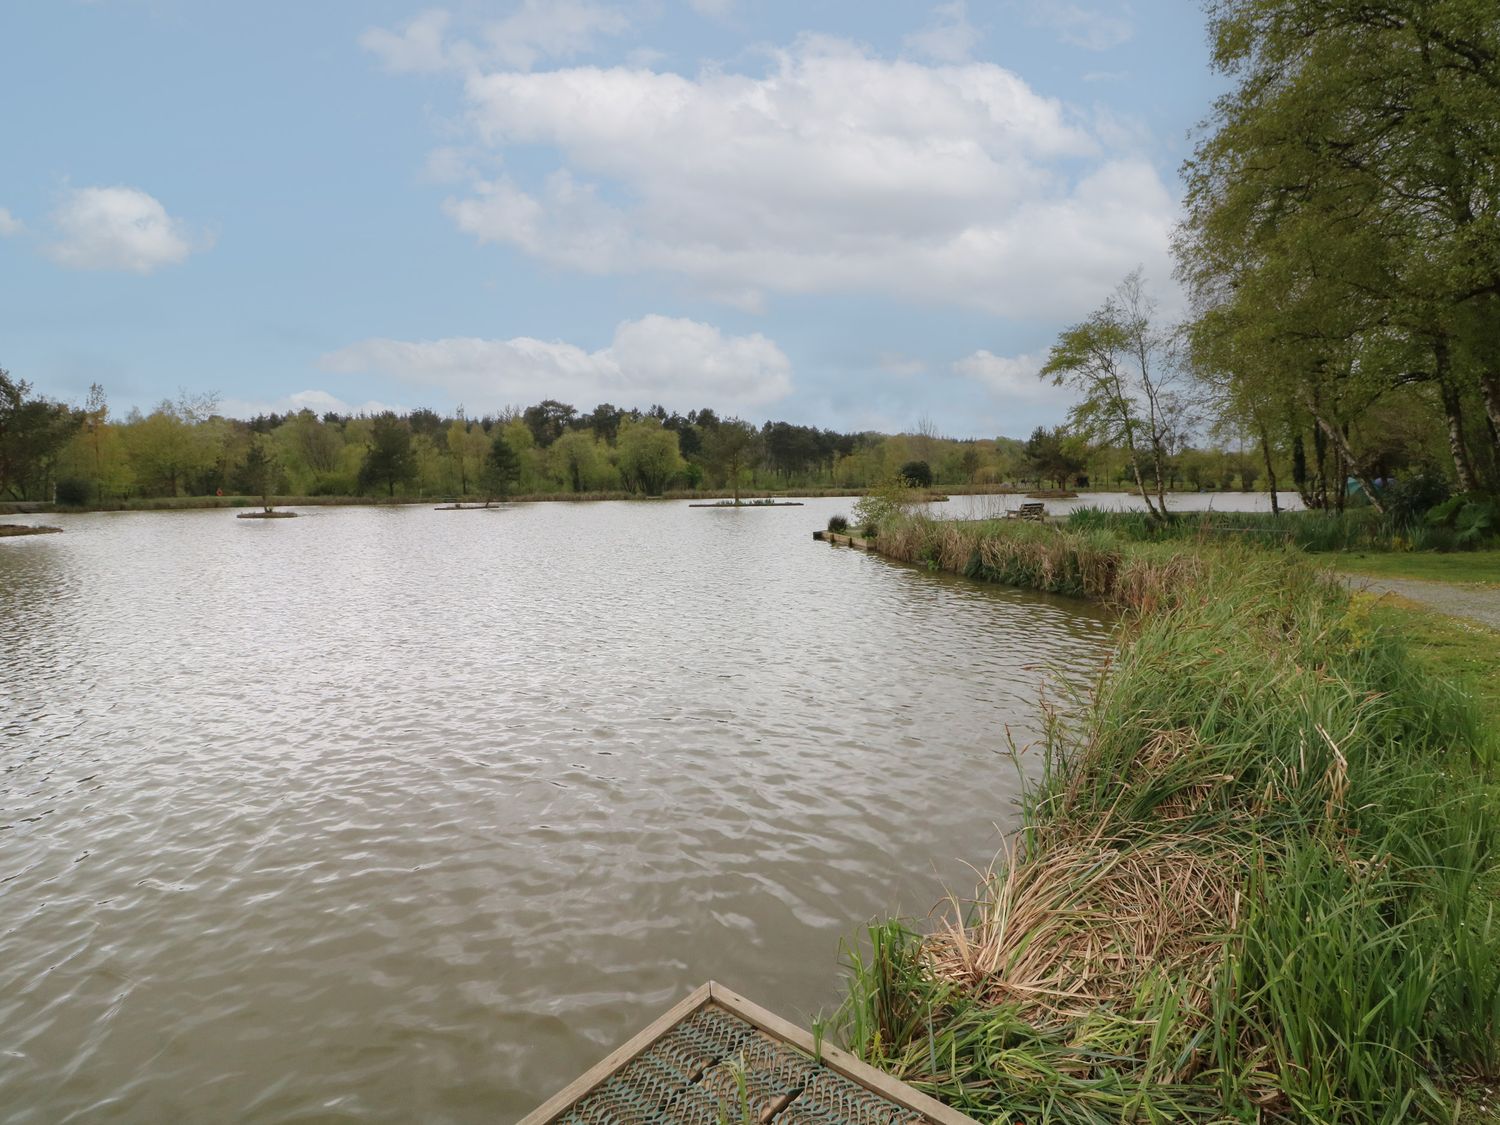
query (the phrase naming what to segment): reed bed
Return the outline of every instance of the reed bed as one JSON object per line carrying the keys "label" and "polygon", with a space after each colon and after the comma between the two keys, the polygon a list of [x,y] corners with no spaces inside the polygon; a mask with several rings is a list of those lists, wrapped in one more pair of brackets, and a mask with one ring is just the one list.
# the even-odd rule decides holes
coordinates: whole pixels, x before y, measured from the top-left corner
{"label": "reed bed", "polygon": [[896,557],[982,578],[1099,598],[1122,609],[1118,651],[1066,721],[1051,715],[1042,745],[1045,773],[1026,795],[1022,828],[971,898],[951,900],[921,929],[895,922],[876,927],[852,959],[848,994],[840,1016],[846,1040],[861,1055],[985,1121],[1442,1121],[1454,1118],[1469,1083],[1493,1078],[1500,1063],[1500,948],[1493,910],[1497,744],[1469,698],[1407,659],[1400,637],[1373,623],[1364,606],[1289,550],[1130,542],[1107,530],[913,521],[881,530],[879,548]]}

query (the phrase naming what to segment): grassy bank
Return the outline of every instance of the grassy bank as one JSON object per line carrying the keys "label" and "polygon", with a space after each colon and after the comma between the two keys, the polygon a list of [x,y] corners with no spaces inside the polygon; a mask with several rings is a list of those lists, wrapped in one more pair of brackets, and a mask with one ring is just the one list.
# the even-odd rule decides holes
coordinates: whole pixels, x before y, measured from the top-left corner
{"label": "grassy bank", "polygon": [[1121,512],[1082,507],[1069,514],[1066,525],[1074,531],[1107,531],[1133,542],[1183,542],[1204,543],[1235,542],[1268,547],[1294,546],[1309,552],[1360,552],[1391,553],[1468,551],[1483,544],[1481,540],[1465,537],[1457,528],[1418,521],[1402,523],[1368,508],[1351,509],[1343,513],[1315,511],[1284,512],[1277,515],[1264,512],[1199,511],[1174,513],[1166,522],[1152,520],[1146,512]]}
{"label": "grassy bank", "polygon": [[883,531],[878,546],[892,556],[984,579],[1103,599],[1123,610],[1119,648],[1085,703],[1048,727],[1045,777],[1025,798],[1023,831],[972,901],[957,902],[922,932],[891,922],[854,959],[842,1030],[857,1053],[985,1121],[1448,1121],[1500,1066],[1500,923],[1490,907],[1497,743],[1475,697],[1411,651],[1399,621],[1368,599],[1353,598],[1291,552],[1127,540],[1109,530],[916,522]]}

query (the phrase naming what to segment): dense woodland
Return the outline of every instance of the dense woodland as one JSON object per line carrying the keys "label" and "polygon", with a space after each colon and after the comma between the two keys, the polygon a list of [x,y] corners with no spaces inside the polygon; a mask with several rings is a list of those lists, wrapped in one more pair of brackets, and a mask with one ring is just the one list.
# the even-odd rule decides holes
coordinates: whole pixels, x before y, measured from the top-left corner
{"label": "dense woodland", "polygon": [[[105,505],[133,498],[215,495],[394,496],[658,494],[670,490],[858,489],[890,479],[912,464],[926,464],[933,484],[954,487],[1036,483],[1114,486],[1129,483],[1126,459],[1109,445],[1094,445],[1062,428],[1036,430],[1029,439],[951,440],[923,423],[907,434],[843,433],[780,421],[755,424],[703,409],[683,415],[662,409],[624,410],[605,403],[586,413],[553,400],[476,419],[424,410],[371,417],[302,413],[235,420],[218,415],[213,398],[187,398],[115,419],[99,387],[81,408],[33,397],[25,384],[0,374],[0,497]],[[1176,449],[1169,468],[1173,485],[1188,488],[1253,488],[1262,476],[1258,452],[1232,448],[1221,450]]]}

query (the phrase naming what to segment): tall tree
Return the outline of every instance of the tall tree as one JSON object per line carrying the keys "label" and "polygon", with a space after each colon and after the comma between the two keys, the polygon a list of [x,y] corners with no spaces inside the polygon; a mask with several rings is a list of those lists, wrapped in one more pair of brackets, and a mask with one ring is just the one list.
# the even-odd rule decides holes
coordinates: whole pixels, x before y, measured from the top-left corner
{"label": "tall tree", "polygon": [[0,494],[7,493],[18,499],[38,498],[47,492],[56,459],[81,423],[83,416],[65,405],[39,397],[31,397],[31,386],[27,381],[13,379],[7,371],[0,369]]}
{"label": "tall tree", "polygon": [[621,425],[616,449],[617,467],[627,488],[650,495],[659,495],[674,478],[686,468],[681,456],[676,433],[663,427],[658,419],[648,416],[637,421],[625,420]]}
{"label": "tall tree", "polygon": [[486,458],[482,480],[487,496],[487,504],[494,499],[505,499],[512,488],[520,478],[522,470],[520,458],[505,434],[497,429]]}
{"label": "tall tree", "polygon": [[1156,305],[1146,292],[1141,270],[1130,273],[1103,305],[1082,322],[1064,330],[1039,375],[1078,392],[1083,400],[1071,410],[1070,424],[1083,438],[1122,445],[1127,453],[1135,483],[1150,514],[1164,520],[1167,463],[1177,444],[1184,440],[1190,417],[1183,376],[1171,352],[1170,333],[1156,322]]}
{"label": "tall tree", "polygon": [[709,465],[731,491],[736,505],[740,500],[740,491],[746,470],[758,454],[760,434],[752,424],[736,417],[716,421],[705,433],[705,453]]}
{"label": "tall tree", "polygon": [[389,410],[373,418],[370,442],[358,475],[361,488],[382,484],[387,488],[389,498],[393,496],[397,485],[410,481],[416,472],[416,465],[411,446],[411,434],[405,423]]}

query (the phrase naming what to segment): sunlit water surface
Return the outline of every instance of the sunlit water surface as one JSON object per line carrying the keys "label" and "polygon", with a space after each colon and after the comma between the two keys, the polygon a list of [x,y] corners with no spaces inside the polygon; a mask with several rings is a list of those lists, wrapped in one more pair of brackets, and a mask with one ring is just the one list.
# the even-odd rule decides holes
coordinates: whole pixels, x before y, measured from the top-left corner
{"label": "sunlit water surface", "polygon": [[490,512],[314,507],[294,521],[240,521],[224,510],[46,518],[67,533],[0,542],[0,1121],[513,1121],[705,978],[717,978],[801,1023],[838,1000],[839,942],[877,915],[926,912],[948,885],[966,890],[1013,820],[1018,771],[1007,753],[1007,727],[1023,744],[1036,730],[1036,700],[1049,671],[1085,676],[1103,657],[1109,623],[1087,605],[965,583],[812,541],[810,532],[851,502],[825,499],[800,508],[715,512],[674,503],[519,506]]}

